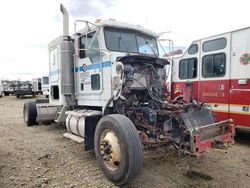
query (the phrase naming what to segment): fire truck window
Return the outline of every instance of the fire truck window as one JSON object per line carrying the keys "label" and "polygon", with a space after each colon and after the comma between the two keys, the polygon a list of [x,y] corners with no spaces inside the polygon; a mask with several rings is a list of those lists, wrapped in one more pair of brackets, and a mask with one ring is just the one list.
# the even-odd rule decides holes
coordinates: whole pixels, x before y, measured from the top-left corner
{"label": "fire truck window", "polygon": [[223,53],[219,53],[221,54],[215,54],[204,56],[202,62],[202,76],[206,78],[213,77],[223,77],[225,75],[226,61],[226,55]]}
{"label": "fire truck window", "polygon": [[100,74],[95,74],[91,75],[91,89],[94,90],[100,90]]}
{"label": "fire truck window", "polygon": [[198,51],[198,45],[197,44],[193,44],[189,47],[188,52],[188,54],[193,55],[191,54],[196,54]]}
{"label": "fire truck window", "polygon": [[190,58],[188,59],[184,59],[180,61],[179,66],[179,78],[182,79],[192,79],[197,77],[197,58]]}
{"label": "fire truck window", "polygon": [[203,51],[206,52],[217,50],[223,49],[225,48],[227,43],[226,38],[220,38],[218,39],[212,40],[204,42],[202,46]]}

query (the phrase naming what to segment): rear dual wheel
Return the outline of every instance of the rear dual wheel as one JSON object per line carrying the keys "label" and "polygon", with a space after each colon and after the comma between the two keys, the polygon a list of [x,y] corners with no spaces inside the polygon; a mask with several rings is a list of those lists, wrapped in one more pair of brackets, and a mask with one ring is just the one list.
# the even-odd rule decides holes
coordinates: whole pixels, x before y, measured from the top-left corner
{"label": "rear dual wheel", "polygon": [[36,124],[37,111],[36,106],[36,102],[35,100],[33,101],[29,101],[25,103],[24,102],[23,113],[24,121],[27,126],[31,126]]}
{"label": "rear dual wheel", "polygon": [[110,180],[116,185],[121,185],[125,184],[129,181],[136,177],[142,165],[143,161],[143,152],[141,143],[138,132],[132,122],[126,116],[118,114],[111,114],[103,117],[98,123],[95,133],[95,152],[97,160],[105,176]]}

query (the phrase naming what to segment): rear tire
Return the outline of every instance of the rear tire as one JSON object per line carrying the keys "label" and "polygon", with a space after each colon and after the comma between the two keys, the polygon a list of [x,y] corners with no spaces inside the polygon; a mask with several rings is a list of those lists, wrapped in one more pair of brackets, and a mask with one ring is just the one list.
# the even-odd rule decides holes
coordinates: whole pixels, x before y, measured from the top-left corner
{"label": "rear tire", "polygon": [[111,114],[103,117],[98,123],[95,132],[95,141],[94,139],[96,159],[105,176],[116,185],[120,186],[135,178],[142,166],[143,160],[143,152],[141,143],[138,132],[133,124],[130,119],[123,115],[117,114]]}
{"label": "rear tire", "polygon": [[23,112],[24,122],[25,122],[27,126],[32,126],[36,124],[37,111],[36,106],[36,101],[29,101],[24,104]]}

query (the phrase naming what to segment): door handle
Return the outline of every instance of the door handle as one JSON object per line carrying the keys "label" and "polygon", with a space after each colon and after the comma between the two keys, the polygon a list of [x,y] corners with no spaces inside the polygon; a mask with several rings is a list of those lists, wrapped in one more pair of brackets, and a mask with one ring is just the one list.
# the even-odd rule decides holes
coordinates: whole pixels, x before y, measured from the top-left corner
{"label": "door handle", "polygon": [[220,84],[219,86],[219,90],[224,90],[225,89],[224,84]]}

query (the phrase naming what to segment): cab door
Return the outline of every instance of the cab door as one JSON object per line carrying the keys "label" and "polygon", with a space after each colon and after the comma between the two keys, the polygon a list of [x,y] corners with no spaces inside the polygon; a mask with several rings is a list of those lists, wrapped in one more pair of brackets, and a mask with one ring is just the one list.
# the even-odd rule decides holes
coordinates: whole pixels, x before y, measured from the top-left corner
{"label": "cab door", "polygon": [[176,58],[174,61],[172,69],[173,70],[172,77],[173,82],[172,83],[172,93],[171,97],[175,100],[181,97],[184,101],[189,103],[191,99],[198,100],[198,82],[199,76],[198,71],[199,67],[199,52],[200,46],[199,41],[194,41],[190,46],[186,52],[185,52],[181,58]]}
{"label": "cab door", "polygon": [[103,89],[103,72],[102,74],[103,68],[102,59],[100,51],[99,32],[97,31],[90,31],[90,32],[79,37],[78,36],[78,41],[76,44],[76,48],[78,53],[76,57],[76,61],[75,70],[76,75],[75,78],[76,78],[75,82],[77,95],[77,99],[81,100],[92,101],[96,101]]}
{"label": "cab door", "polygon": [[199,93],[199,99],[203,102],[209,103],[212,107],[212,111],[215,112],[217,121],[223,120],[228,118],[229,102],[229,88],[230,84],[229,80],[230,70],[230,33],[222,35],[208,38],[201,40],[201,55],[200,70]]}

